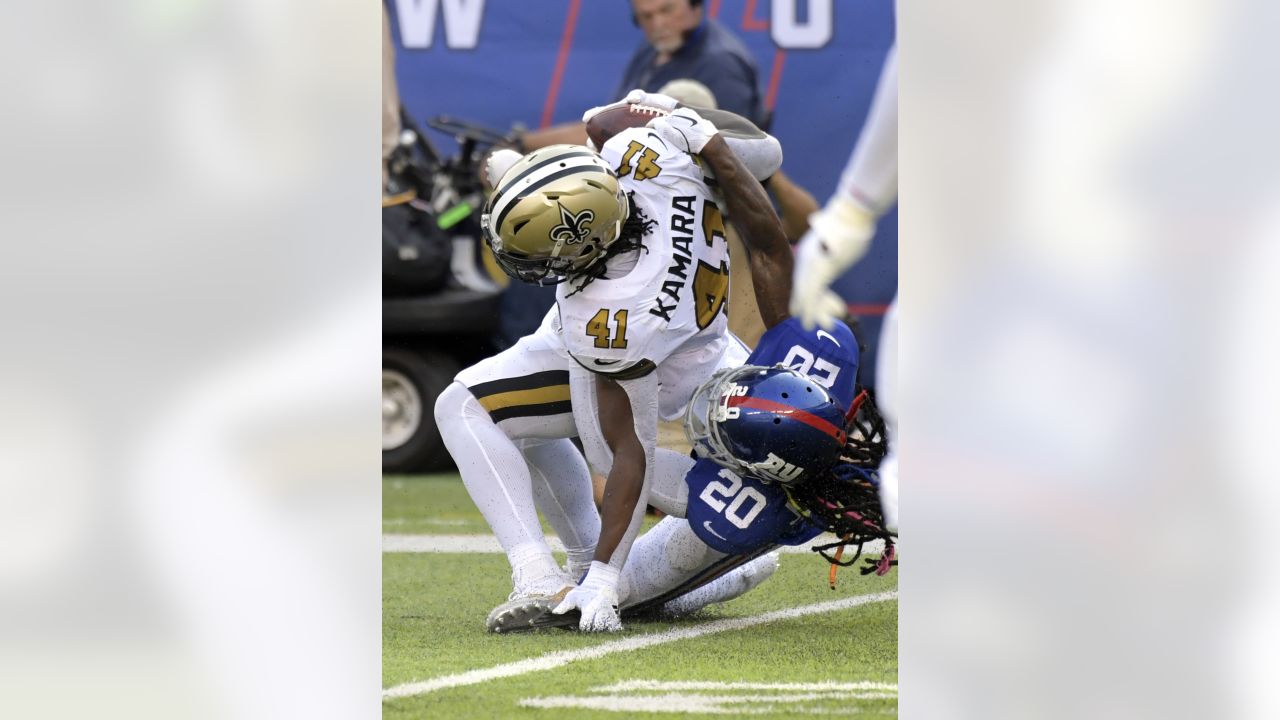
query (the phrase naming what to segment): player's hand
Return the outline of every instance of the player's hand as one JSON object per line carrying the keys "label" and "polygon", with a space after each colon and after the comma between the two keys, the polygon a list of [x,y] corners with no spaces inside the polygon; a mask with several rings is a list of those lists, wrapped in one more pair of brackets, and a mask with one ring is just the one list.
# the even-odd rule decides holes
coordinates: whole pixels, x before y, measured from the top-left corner
{"label": "player's hand", "polygon": [[796,255],[790,311],[808,329],[818,326],[829,330],[836,319],[844,317],[846,308],[844,301],[830,289],[830,283],[864,255],[875,229],[875,215],[851,199],[836,196],[822,210],[810,216],[810,229],[799,243]]}
{"label": "player's hand", "polygon": [[580,610],[579,630],[585,632],[616,632],[622,630],[618,607],[618,590],[619,570],[605,563],[594,561],[582,584],[568,593],[562,602],[551,611],[555,614],[563,614],[575,608]]}
{"label": "player's hand", "polygon": [[719,131],[714,124],[702,117],[695,111],[689,108],[680,108],[665,116],[656,118],[647,124],[652,129],[669,144],[693,154],[700,153],[705,146]]}
{"label": "player's hand", "polygon": [[655,93],[651,93],[638,89],[631,91],[623,101],[629,104],[636,104],[659,108],[669,113],[674,112],[680,103],[673,97],[667,95]]}
{"label": "player's hand", "polygon": [[491,191],[497,187],[499,181],[506,172],[510,168],[523,157],[519,152],[506,148],[498,148],[490,151],[484,159],[483,166],[482,183],[486,190]]}
{"label": "player's hand", "polygon": [[638,88],[629,92],[623,99],[606,105],[593,107],[585,112],[581,118],[584,123],[589,121],[595,116],[604,111],[633,104],[646,105],[659,108],[669,113],[677,108],[678,102],[670,96],[654,93],[648,93]]}

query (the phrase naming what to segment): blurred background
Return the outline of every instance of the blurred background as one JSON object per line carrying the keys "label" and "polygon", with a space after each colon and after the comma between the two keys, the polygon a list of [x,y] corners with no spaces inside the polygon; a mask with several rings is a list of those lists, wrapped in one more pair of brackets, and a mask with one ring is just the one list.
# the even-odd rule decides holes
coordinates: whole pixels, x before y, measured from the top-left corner
{"label": "blurred background", "polygon": [[[736,0],[594,0],[419,2],[386,0],[402,129],[409,129],[399,152],[411,155],[421,178],[392,185],[384,209],[384,470],[399,472],[441,469],[450,461],[431,424],[433,398],[459,369],[508,346],[535,329],[554,300],[554,289],[508,283],[478,244],[478,208],[485,196],[475,177],[489,147],[534,139],[542,131],[578,121],[586,109],[618,100],[632,87],[623,87],[630,59],[649,42],[636,11],[696,12],[704,18],[698,34],[712,23],[741,43],[751,67],[744,79],[751,92],[717,99],[707,86],[721,88],[723,67],[694,65],[684,78],[702,82],[700,95],[679,98],[695,106],[711,102],[755,121],[782,141],[785,157],[782,174],[770,186],[795,242],[807,223],[807,215],[831,196],[865,119],[887,53],[895,38],[892,2],[815,2]],[[877,341],[883,315],[897,288],[897,212],[884,214],[869,254],[834,285],[845,300],[866,353],[859,381],[873,387]],[[730,315],[730,328],[750,345],[760,335],[749,278],[734,273]],[[417,210],[423,214],[388,245],[388,217]],[[451,276],[421,282],[448,252]],[[663,432],[671,444],[683,442],[679,431]],[[657,91],[666,83],[654,81],[648,90]],[[415,185],[422,191],[399,194]]]}

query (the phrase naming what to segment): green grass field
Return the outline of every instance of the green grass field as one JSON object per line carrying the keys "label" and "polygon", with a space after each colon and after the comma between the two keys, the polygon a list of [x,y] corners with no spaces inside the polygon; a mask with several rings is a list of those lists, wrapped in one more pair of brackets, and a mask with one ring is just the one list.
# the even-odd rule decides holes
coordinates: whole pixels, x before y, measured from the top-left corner
{"label": "green grass field", "polygon": [[[658,716],[700,717],[749,715],[770,718],[822,715],[897,716],[897,596],[862,603],[857,597],[897,590],[897,570],[882,578],[860,576],[854,568],[841,569],[835,591],[827,585],[827,563],[813,554],[784,554],[778,574],[749,594],[678,621],[631,622],[622,634],[584,635],[559,629],[511,636],[485,633],[484,616],[510,592],[509,566],[501,552],[389,552],[383,554],[383,652],[384,718],[566,718]],[[489,530],[455,475],[384,478],[383,490],[384,533],[402,535],[485,535]],[[813,605],[843,600],[847,606],[833,610]],[[800,618],[783,614],[791,608],[808,608]]]}

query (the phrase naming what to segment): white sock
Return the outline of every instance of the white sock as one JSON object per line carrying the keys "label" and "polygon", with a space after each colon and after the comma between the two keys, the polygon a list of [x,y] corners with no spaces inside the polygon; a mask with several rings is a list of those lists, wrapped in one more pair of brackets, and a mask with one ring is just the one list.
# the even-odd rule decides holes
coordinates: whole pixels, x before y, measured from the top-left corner
{"label": "white sock", "polygon": [[567,584],[571,584],[546,548],[545,543],[527,543],[511,549],[508,556],[512,566],[512,579],[515,594],[552,594]]}
{"label": "white sock", "polygon": [[593,499],[591,476],[584,458],[569,439],[553,440],[524,440],[516,442],[523,452],[532,480],[533,496],[536,507],[545,517],[565,546],[568,556],[567,572],[576,580],[589,568],[598,542],[600,530],[600,518]]}
{"label": "white sock", "polygon": [[456,381],[442,392],[434,408],[437,425],[446,446],[455,460],[467,491],[497,537],[512,564],[513,573],[534,577],[549,565],[556,568],[550,549],[545,541],[534,503],[531,477],[524,458],[512,439],[495,423],[466,388]]}

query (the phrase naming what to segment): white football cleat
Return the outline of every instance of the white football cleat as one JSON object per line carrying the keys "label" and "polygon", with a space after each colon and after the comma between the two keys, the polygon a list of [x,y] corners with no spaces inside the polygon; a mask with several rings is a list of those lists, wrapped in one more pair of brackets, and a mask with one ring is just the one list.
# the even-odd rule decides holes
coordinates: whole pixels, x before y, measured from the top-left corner
{"label": "white football cleat", "polygon": [[507,632],[519,629],[530,629],[529,622],[548,612],[552,606],[577,584],[550,559],[523,565],[512,573],[513,589],[506,602],[493,609],[486,619],[486,628],[492,632]]}
{"label": "white football cleat", "polygon": [[500,633],[535,629],[533,623],[549,613],[576,585],[570,582],[561,582],[551,592],[513,591],[506,602],[494,608],[486,618],[486,627],[489,632]]}
{"label": "white football cleat", "polygon": [[678,616],[690,614],[703,608],[710,604],[724,602],[734,599],[755,588],[774,574],[779,566],[779,553],[775,551],[749,562],[700,588],[695,589],[664,604],[663,609],[665,614]]}

